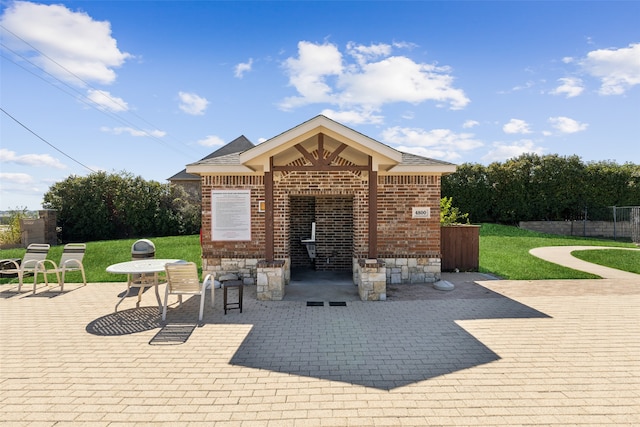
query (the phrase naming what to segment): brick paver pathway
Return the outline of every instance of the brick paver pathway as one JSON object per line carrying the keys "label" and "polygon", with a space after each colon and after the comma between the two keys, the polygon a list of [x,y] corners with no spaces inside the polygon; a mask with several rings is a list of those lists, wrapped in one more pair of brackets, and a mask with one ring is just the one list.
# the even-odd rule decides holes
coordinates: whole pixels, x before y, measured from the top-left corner
{"label": "brick paver pathway", "polygon": [[632,280],[556,281],[482,281],[477,285],[461,274],[454,291],[437,293],[428,285],[394,289],[385,302],[348,302],[347,307],[308,307],[300,301],[257,302],[254,287],[246,287],[244,313],[223,314],[218,288],[214,310],[207,301],[204,323],[196,327],[197,301],[192,299],[169,311],[167,326],[161,325],[152,291],[143,295],[143,307],[135,309],[135,298],[126,299],[119,314],[112,313],[118,295],[125,287],[123,283],[91,284],[83,288],[68,284],[63,294],[41,288],[35,296],[15,293],[13,285],[0,285],[0,424],[5,425],[63,426],[67,425],[124,426],[148,424],[222,426],[377,426],[476,425],[499,426],[538,425],[640,425],[640,282]]}

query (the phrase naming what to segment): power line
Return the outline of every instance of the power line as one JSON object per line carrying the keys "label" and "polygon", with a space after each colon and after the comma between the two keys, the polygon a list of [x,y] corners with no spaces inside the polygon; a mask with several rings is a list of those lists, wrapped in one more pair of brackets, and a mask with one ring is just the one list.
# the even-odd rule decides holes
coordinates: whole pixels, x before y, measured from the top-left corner
{"label": "power line", "polygon": [[[72,86],[50,73],[27,58],[4,44],[0,42],[3,47],[41,71],[70,89],[79,95],[82,102],[97,110],[115,120],[125,125],[131,126],[145,135],[150,138],[181,154],[185,155],[185,153],[178,150],[159,138],[155,136],[131,122],[100,107],[100,104],[92,100]],[[9,33],[39,54],[56,65],[67,73],[75,78],[89,88],[99,92],[106,98],[115,104],[125,108],[120,101],[114,98],[95,87],[37,48],[1,24],[0,28]],[[131,114],[150,126],[155,129],[159,128],[134,112],[126,110]],[[170,136],[174,140],[185,147],[195,152],[192,148],[180,141]],[[21,66],[14,61],[5,57],[6,58],[26,71],[35,74]],[[71,96],[72,95],[57,86],[53,86],[66,93]],[[43,79],[46,82],[53,85],[50,81]]]}
{"label": "power line", "polygon": [[169,148],[182,154],[184,153],[169,145],[157,137],[126,119],[100,107],[96,102],[90,99],[74,87],[58,78],[19,53],[0,42],[0,45],[15,55],[58,82],[65,87],[76,94],[77,96],[74,95],[60,86],[54,84],[50,81],[36,74],[4,55],[1,56],[7,60],[26,71],[35,76],[66,94],[75,98],[86,105],[97,110],[114,120],[139,131],[148,137],[164,145]]}
{"label": "power line", "polygon": [[96,173],[96,171],[85,165],[79,161],[64,152],[49,142],[27,126],[14,117],[0,106],[0,111],[1,111],[18,124],[29,132],[48,145],[52,148],[71,160],[76,163],[90,171]]}

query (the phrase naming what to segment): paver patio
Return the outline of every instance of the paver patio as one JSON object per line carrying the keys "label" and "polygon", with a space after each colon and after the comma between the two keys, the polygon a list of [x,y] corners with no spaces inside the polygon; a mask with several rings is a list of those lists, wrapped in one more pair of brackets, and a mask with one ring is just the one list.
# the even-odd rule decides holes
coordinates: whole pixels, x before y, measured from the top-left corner
{"label": "paver patio", "polygon": [[65,285],[65,293],[41,288],[36,295],[15,293],[11,285],[0,287],[0,420],[5,425],[143,425],[153,423],[171,425],[287,426],[564,425],[640,425],[640,282],[636,280],[494,281],[461,274],[446,277],[458,286],[451,292],[434,291],[430,285],[398,287],[385,302],[349,301],[346,307],[308,307],[301,301],[257,302],[254,287],[245,287],[244,313],[223,314],[219,288],[213,312],[207,298],[204,322],[197,326],[197,300],[191,300],[169,311],[166,326],[161,324],[153,292],[145,293],[141,309],[135,309],[135,298],[127,298],[116,315],[112,310],[125,285],[121,283],[91,283],[85,287]]}

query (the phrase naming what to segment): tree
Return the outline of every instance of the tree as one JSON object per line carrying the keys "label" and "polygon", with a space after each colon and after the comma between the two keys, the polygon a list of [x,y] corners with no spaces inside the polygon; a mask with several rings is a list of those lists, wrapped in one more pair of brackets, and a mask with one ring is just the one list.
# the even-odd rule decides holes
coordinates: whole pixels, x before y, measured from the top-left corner
{"label": "tree", "polygon": [[477,164],[462,164],[455,173],[442,178],[442,197],[453,197],[461,210],[469,213],[469,218],[474,222],[489,222],[512,223],[529,220],[572,220],[584,218],[586,211],[589,219],[610,219],[611,206],[640,206],[640,166],[629,163],[622,165],[607,161],[586,164],[577,156],[562,157],[556,154],[541,156],[534,154],[524,154],[518,157],[484,166]]}
{"label": "tree", "polygon": [[188,202],[188,197],[182,188],[143,179],[126,172],[115,174],[96,172],[85,177],[71,176],[61,182],[54,184],[44,196],[44,208],[57,210],[58,225],[62,230],[60,238],[63,242],[101,240],[121,238],[164,236],[169,235],[196,234],[200,227],[200,209]]}
{"label": "tree", "polygon": [[492,221],[492,188],[488,178],[487,168],[479,164],[466,163],[458,166],[456,173],[445,176],[442,180],[442,194],[452,196],[461,211],[468,212],[471,219],[476,223]]}

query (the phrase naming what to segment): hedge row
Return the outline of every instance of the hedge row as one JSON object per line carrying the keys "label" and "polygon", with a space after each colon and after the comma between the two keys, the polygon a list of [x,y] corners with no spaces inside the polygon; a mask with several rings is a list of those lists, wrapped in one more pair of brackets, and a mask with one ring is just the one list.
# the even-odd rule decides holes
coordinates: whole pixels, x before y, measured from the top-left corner
{"label": "hedge row", "polygon": [[573,220],[586,218],[596,220],[610,220],[612,206],[640,206],[640,165],[628,163],[621,165],[608,161],[585,163],[577,156],[544,155],[526,154],[506,161],[493,163],[487,166],[471,163],[459,165],[456,173],[443,177],[442,184],[442,197],[453,197],[453,203],[463,212],[467,212],[472,222],[516,223],[520,221],[543,220]]}

